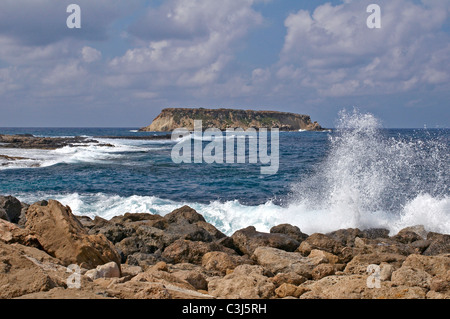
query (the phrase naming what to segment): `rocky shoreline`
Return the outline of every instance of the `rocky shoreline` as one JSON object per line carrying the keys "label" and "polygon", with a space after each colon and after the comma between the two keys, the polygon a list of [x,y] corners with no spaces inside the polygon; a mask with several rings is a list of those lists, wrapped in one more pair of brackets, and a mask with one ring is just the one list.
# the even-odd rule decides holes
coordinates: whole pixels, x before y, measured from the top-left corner
{"label": "rocky shoreline", "polygon": [[[85,137],[75,136],[77,137],[37,137],[30,134],[6,135],[0,134],[0,147],[3,148],[32,149],[54,150],[68,146],[70,147],[85,146],[91,144],[96,144],[97,146],[114,147],[114,145],[107,143],[101,143],[97,140]],[[165,135],[143,136],[99,136],[93,138],[110,139],[142,140],[162,140],[171,139],[170,133]]]}
{"label": "rocky shoreline", "polygon": [[[126,214],[107,220],[98,217],[94,219],[74,215],[70,208],[52,200],[27,205],[10,196],[0,197],[0,299],[274,299],[450,299],[450,235],[428,232],[421,226],[409,227],[392,236],[384,229],[345,229],[326,234],[305,234],[297,227],[287,224],[274,226],[269,233],[259,232],[253,227],[238,230],[231,236],[226,236],[190,207],[185,206],[163,217],[150,214]],[[79,266],[80,274],[74,272],[74,265]],[[78,287],[73,287],[74,279],[78,280]]]}

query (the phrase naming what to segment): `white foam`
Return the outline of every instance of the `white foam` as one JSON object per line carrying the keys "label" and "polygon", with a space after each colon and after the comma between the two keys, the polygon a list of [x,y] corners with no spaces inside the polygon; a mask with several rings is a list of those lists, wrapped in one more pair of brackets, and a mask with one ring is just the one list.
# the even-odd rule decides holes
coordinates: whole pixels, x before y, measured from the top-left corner
{"label": "white foam", "polygon": [[[207,204],[188,202],[179,202],[151,196],[136,196],[125,197],[100,193],[81,195],[77,193],[69,194],[49,195],[41,194],[24,195],[18,196],[21,201],[31,203],[44,199],[54,199],[59,201],[64,205],[70,206],[74,214],[92,217],[98,216],[107,219],[127,213],[151,213],[163,216],[184,205],[188,205],[204,216],[206,220],[214,225],[225,234],[230,235],[240,229],[250,226],[255,226],[258,231],[268,232],[271,227],[284,223],[288,223],[299,227],[303,232],[310,234],[318,232],[325,233],[341,229],[358,227],[354,220],[348,218],[348,216],[337,211],[325,209],[313,209],[303,204],[293,204],[287,207],[282,207],[269,202],[256,206],[245,206],[236,201],[219,202],[215,201]],[[375,212],[363,215],[360,221],[371,227],[379,227],[389,229],[393,235],[403,228],[415,225],[424,225],[428,231],[450,234],[450,198],[437,199],[427,195],[421,195],[408,203],[401,214],[396,215],[380,212]]]}

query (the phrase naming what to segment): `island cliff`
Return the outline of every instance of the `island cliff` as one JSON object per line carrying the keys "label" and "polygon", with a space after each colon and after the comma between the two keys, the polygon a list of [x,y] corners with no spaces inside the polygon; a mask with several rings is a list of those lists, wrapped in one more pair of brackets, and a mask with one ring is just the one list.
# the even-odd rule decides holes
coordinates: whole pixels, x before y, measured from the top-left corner
{"label": "island cliff", "polygon": [[253,128],[265,128],[269,129],[274,128],[278,128],[283,131],[297,131],[301,130],[316,131],[321,131],[324,129],[316,122],[312,122],[310,116],[297,114],[274,111],[259,111],[245,110],[223,109],[210,109],[166,108],[161,113],[150,125],[139,130],[141,131],[160,132],[169,132],[179,128],[194,129],[194,120],[203,120],[203,129],[214,128],[218,128],[224,131],[228,128],[240,128],[244,129]]}

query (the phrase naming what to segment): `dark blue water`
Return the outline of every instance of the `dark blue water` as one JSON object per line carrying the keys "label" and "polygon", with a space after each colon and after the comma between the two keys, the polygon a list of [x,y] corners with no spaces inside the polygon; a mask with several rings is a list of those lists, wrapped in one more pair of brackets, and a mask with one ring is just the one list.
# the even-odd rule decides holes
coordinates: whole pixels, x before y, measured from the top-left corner
{"label": "dark blue water", "polygon": [[[0,149],[0,155],[28,157],[29,161],[4,163],[0,172],[0,194],[13,195],[29,202],[40,199],[55,198],[70,206],[81,214],[109,216],[129,211],[163,213],[184,203],[191,204],[224,231],[229,232],[247,224],[269,225],[273,220],[294,222],[297,212],[305,211],[310,215],[313,210],[319,221],[323,212],[341,214],[340,208],[361,211],[368,209],[372,212],[405,209],[406,215],[409,205],[422,205],[421,195],[427,194],[433,199],[437,215],[444,219],[429,226],[440,224],[448,233],[449,223],[449,209],[448,156],[450,129],[431,130],[381,129],[376,127],[374,131],[356,132],[345,135],[342,130],[330,132],[280,132],[280,161],[278,173],[273,175],[262,175],[260,169],[263,164],[176,164],[172,161],[171,154],[175,141],[99,140],[115,144],[114,148],[87,146],[51,151]],[[136,128],[0,128],[0,134],[31,134],[38,136],[144,136],[156,133],[135,132]],[[312,225],[310,220],[304,222],[303,228]],[[312,229],[321,228],[313,223]],[[288,209],[281,213],[282,206]],[[372,200],[376,205],[368,205]],[[344,225],[333,225],[337,228]]]}
{"label": "dark blue water", "polygon": [[[215,200],[227,201],[236,199],[243,204],[252,205],[262,204],[271,199],[281,202],[289,190],[290,184],[299,180],[312,169],[313,165],[322,159],[327,151],[328,133],[290,132],[282,132],[280,138],[280,168],[276,175],[260,175],[261,164],[174,164],[171,158],[171,150],[174,143],[166,143],[147,141],[132,142],[125,140],[119,142],[126,144],[136,145],[137,149],[114,153],[118,158],[110,158],[104,162],[92,158],[92,161],[80,159],[67,163],[59,163],[48,167],[4,170],[0,172],[0,193],[15,194],[38,192],[49,194],[56,193],[102,193],[126,196],[138,195],[145,196],[155,196],[176,201],[181,199],[191,201],[205,203]],[[1,134],[32,134],[36,136],[138,136],[153,135],[156,133],[134,133],[135,128],[58,128],[29,128],[0,129]],[[145,148],[157,148],[151,150]]]}

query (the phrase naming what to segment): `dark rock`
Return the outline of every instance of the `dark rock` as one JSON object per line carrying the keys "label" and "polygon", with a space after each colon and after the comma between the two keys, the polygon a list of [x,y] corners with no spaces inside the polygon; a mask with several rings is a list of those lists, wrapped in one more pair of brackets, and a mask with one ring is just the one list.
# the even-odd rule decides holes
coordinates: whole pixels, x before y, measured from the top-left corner
{"label": "dark rock", "polygon": [[350,229],[345,229],[339,230],[326,234],[329,237],[341,243],[342,245],[352,247],[354,246],[355,238],[357,237],[361,238],[365,236],[364,232],[356,228],[357,229],[348,228]]}
{"label": "dark rock", "polygon": [[423,255],[430,256],[435,256],[441,254],[446,254],[450,253],[450,235],[444,234],[440,234],[432,232],[430,232],[429,234],[428,232],[427,240],[431,242],[427,249],[423,252]]}
{"label": "dark rock", "polygon": [[283,224],[272,227],[270,230],[270,233],[274,233],[283,234],[287,235],[300,243],[308,237],[308,235],[301,232],[301,230],[296,226],[295,226],[288,224]]}
{"label": "dark rock", "polygon": [[424,240],[419,240],[410,244],[410,246],[418,250],[419,253],[422,253],[430,246],[431,242],[432,241]]}
{"label": "dark rock", "polygon": [[291,252],[296,250],[300,244],[299,242],[293,239],[289,236],[284,234],[276,233],[264,233],[256,231],[255,227],[251,226],[237,231],[231,236],[235,246],[244,254],[251,256],[257,248],[262,246],[269,247],[277,248],[283,250]]}
{"label": "dark rock", "polygon": [[68,206],[64,206],[59,202],[51,200],[47,206],[31,205],[28,210],[27,215],[26,230],[34,234],[45,251],[50,255],[60,260],[64,265],[77,264],[84,268],[91,269],[109,262],[114,261],[120,266],[120,257],[111,243],[105,237],[100,234],[96,235],[89,235],[86,230],[75,217]]}
{"label": "dark rock", "polygon": [[201,221],[205,222],[205,220],[203,216],[199,214],[193,209],[188,206],[185,206],[170,213],[165,216],[166,220],[170,223],[174,223],[187,222],[191,224]]}
{"label": "dark rock", "polygon": [[206,253],[215,251],[219,251],[226,252],[232,254],[235,252],[215,243],[196,242],[187,240],[179,239],[166,248],[162,254],[163,259],[167,262],[176,264],[179,263],[189,263],[194,264],[201,265],[203,257]]}
{"label": "dark rock", "polygon": [[369,229],[362,231],[364,239],[365,238],[370,239],[385,238],[389,238],[389,230],[380,228],[372,228],[374,229]]}
{"label": "dark rock", "polygon": [[408,244],[412,243],[416,241],[423,240],[423,238],[415,232],[407,230],[401,230],[398,234],[392,237],[395,240],[399,242],[404,244]]}
{"label": "dark rock", "polygon": [[126,260],[126,264],[128,265],[135,266],[139,266],[145,269],[156,264],[161,259],[151,254],[139,253],[135,253],[133,254],[128,256]]}
{"label": "dark rock", "polygon": [[16,198],[12,196],[0,196],[0,218],[4,219],[13,223],[18,223],[19,221],[22,209],[22,205],[20,201]]}
{"label": "dark rock", "polygon": [[21,227],[25,227],[26,221],[26,214],[30,205],[25,203],[21,203],[21,214],[20,212],[19,220],[17,224]]}
{"label": "dark rock", "polygon": [[322,250],[326,252],[331,253],[339,257],[342,262],[348,262],[353,256],[353,251],[350,247],[346,247],[336,240],[324,234],[317,233],[310,236],[304,241],[300,245],[297,250],[299,252],[304,256],[309,256],[312,250],[316,249],[318,250]]}

